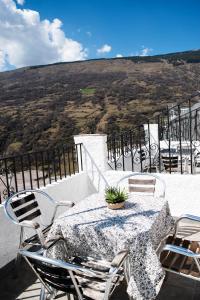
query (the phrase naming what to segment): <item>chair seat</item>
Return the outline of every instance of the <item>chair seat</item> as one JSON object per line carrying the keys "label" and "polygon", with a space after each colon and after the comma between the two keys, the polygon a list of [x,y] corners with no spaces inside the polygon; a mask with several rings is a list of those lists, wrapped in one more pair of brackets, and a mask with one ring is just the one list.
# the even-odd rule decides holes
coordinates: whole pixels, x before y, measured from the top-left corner
{"label": "chair seat", "polygon": [[106,284],[103,280],[102,282],[96,281],[93,279],[89,280],[88,278],[83,278],[77,277],[77,279],[82,290],[84,295],[85,299],[92,300],[103,300],[106,287]]}
{"label": "chair seat", "polygon": [[[78,275],[76,277],[86,299],[90,300],[103,300],[105,291],[106,285],[105,277],[101,279],[102,278],[97,278],[85,276]],[[106,276],[106,274],[108,274],[111,267],[111,263],[107,261],[103,260],[96,260],[92,258],[85,258],[75,257],[71,259],[71,262],[79,265],[85,267],[90,268],[93,270],[105,274],[102,276]],[[114,278],[113,283],[114,285],[118,282],[123,280],[123,268],[120,268],[118,272],[116,277]]]}
{"label": "chair seat", "polygon": [[[195,263],[194,259],[185,256],[180,254],[174,253],[170,251],[166,250],[164,250],[161,254],[161,262],[163,266],[166,270],[173,271],[177,272],[183,275],[195,277],[195,278],[200,280],[200,274],[198,269]],[[188,249],[194,252],[195,253],[200,253],[200,249],[199,244],[197,241],[191,241],[184,239],[178,238],[174,238],[174,236],[169,236],[166,241],[166,244],[172,244],[170,245],[180,246],[186,249]]]}

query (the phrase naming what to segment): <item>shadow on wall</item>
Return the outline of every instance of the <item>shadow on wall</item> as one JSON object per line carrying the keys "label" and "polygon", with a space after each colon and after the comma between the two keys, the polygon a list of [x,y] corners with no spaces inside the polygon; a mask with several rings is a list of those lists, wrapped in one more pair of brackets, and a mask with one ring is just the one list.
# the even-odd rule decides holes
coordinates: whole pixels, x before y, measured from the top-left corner
{"label": "shadow on wall", "polygon": [[[97,192],[92,182],[86,173],[82,172],[77,174],[42,188],[42,190],[49,194],[53,198],[58,201],[65,201],[69,200],[76,203],[82,200],[92,194]],[[19,227],[11,222],[5,215],[4,210],[2,205],[0,205],[0,261],[0,268],[2,268],[15,258],[17,252],[19,240]],[[38,198],[38,202],[41,210],[44,216],[44,222],[48,224],[50,219],[49,216],[52,216],[53,206],[48,202]],[[57,215],[63,213],[63,208],[60,208]]]}
{"label": "shadow on wall", "polygon": [[109,184],[102,172],[95,162],[93,158],[89,152],[83,144],[83,146],[84,152],[85,170],[89,178],[92,185],[96,190],[96,192],[98,192],[105,189],[105,188],[109,186]]}

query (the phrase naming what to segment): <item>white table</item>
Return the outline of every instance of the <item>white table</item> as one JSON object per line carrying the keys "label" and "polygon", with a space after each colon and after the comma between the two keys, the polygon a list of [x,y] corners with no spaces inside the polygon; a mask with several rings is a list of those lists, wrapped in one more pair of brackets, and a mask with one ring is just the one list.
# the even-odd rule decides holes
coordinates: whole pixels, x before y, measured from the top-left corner
{"label": "white table", "polygon": [[[156,253],[156,249],[161,239],[170,228],[173,222],[169,210],[168,204],[166,200],[149,196],[145,196],[131,195],[127,201],[124,209],[114,211],[107,208],[103,194],[93,194],[70,209],[58,218],[54,223],[49,234],[49,238],[53,238],[57,234],[62,234],[66,241],[68,255],[89,255],[108,259],[112,259],[117,252],[123,249],[129,249],[130,253],[130,279],[127,291],[134,299],[155,299],[161,287],[164,277],[164,271],[163,271]],[[56,248],[53,255],[56,256]]]}

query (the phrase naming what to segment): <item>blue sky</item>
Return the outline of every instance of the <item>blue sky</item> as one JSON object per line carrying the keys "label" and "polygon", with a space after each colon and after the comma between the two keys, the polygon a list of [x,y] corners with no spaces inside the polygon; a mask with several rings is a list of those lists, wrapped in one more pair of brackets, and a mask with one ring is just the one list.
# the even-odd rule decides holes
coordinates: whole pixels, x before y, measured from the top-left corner
{"label": "blue sky", "polygon": [[[19,67],[32,64],[48,63],[48,60],[44,52],[48,53],[50,48],[49,63],[57,61],[55,60],[66,61],[95,58],[138,55],[152,55],[200,48],[200,0],[151,0],[136,1],[134,0],[103,0],[99,1],[95,0],[60,0],[56,1],[52,0],[0,0],[0,64],[4,70],[10,66]],[[11,34],[6,31],[5,24],[6,16],[14,29],[16,25],[16,33],[13,38],[17,53],[21,51],[17,60],[14,57],[13,51],[6,47],[6,39],[12,39]],[[44,29],[50,40],[42,46],[42,40]],[[61,45],[61,39],[58,43],[56,38],[62,34],[65,36],[64,49]],[[26,15],[26,24],[24,24],[24,15],[26,11],[30,12],[30,20],[34,18],[34,21],[27,21],[27,12]],[[37,44],[32,61],[28,56],[28,51],[31,51]],[[19,23],[17,10],[20,13],[23,30],[19,31]],[[10,20],[14,13],[17,15],[16,22]],[[3,4],[2,9],[8,13],[1,15],[1,1]],[[36,17],[32,11],[36,11],[40,19],[35,21]],[[49,24],[47,30],[44,20],[48,20]],[[53,21],[57,18],[63,24]],[[10,7],[13,2],[17,9]],[[23,60],[23,52],[27,58]],[[18,34],[20,40],[15,40]],[[1,23],[4,19],[4,28]],[[25,45],[25,41],[28,42],[29,46]],[[40,31],[37,37],[38,27]],[[51,28],[56,27],[56,31]],[[27,37],[23,39],[23,35]]]}
{"label": "blue sky", "polygon": [[[107,56],[111,57],[119,53],[127,56],[140,52],[143,47],[152,49],[152,54],[156,54],[200,48],[200,1],[188,0],[164,0],[155,1],[147,0],[140,1],[128,0],[103,0],[99,1],[95,0],[71,0],[73,1],[63,0],[56,1],[52,0],[26,0],[25,8],[30,8],[40,12],[41,18],[53,19],[58,17],[63,23],[63,28],[67,35],[79,41],[90,50],[92,58],[96,56],[96,48],[100,47],[104,44],[111,45],[112,51]],[[90,32],[92,36],[87,35],[86,32]]]}

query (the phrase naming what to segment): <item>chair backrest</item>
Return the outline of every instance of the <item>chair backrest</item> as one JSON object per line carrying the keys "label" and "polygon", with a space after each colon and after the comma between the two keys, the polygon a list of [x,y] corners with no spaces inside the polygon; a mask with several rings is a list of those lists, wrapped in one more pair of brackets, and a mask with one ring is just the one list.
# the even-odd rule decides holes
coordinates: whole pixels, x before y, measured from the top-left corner
{"label": "chair backrest", "polygon": [[19,222],[21,222],[25,220],[32,220],[41,215],[41,212],[39,208],[38,203],[35,197],[34,193],[30,193],[32,194],[24,195],[23,197],[17,198],[14,202],[13,200],[10,204],[16,217]]}
{"label": "chair backrest", "polygon": [[171,170],[179,168],[178,167],[178,157],[176,154],[175,156],[173,155],[171,156],[162,156],[162,160],[165,170],[170,170],[171,168]]}
{"label": "chair backrest", "polygon": [[65,292],[72,293],[81,294],[81,290],[78,286],[78,282],[72,272],[78,271],[83,273],[84,272],[83,268],[75,267],[77,266],[71,263],[66,263],[62,261],[55,259],[48,258],[43,256],[43,252],[32,252],[24,250],[20,250],[19,253],[23,256],[45,288],[52,294],[51,288]]}
{"label": "chair backrest", "polygon": [[43,251],[37,252],[26,251],[21,249],[19,252],[25,259],[39,279],[45,288],[51,293],[51,289],[52,287],[58,290],[71,293],[75,291],[77,295],[79,300],[84,300],[83,293],[81,286],[83,281],[83,288],[85,285],[85,278],[92,280],[103,281],[107,283],[105,287],[105,291],[102,290],[101,292],[109,292],[114,283],[115,284],[112,280],[116,275],[122,264],[127,256],[127,251],[116,256],[112,262],[110,267],[97,270],[94,264],[94,267],[81,265],[74,263],[70,262],[66,262],[56,259],[48,258],[43,255]]}
{"label": "chair backrest", "polygon": [[145,193],[149,193],[154,194],[155,190],[156,179],[155,178],[151,179],[146,178],[142,179],[136,178],[130,178],[128,179],[129,187],[129,192]]}
{"label": "chair backrest", "polygon": [[159,194],[160,197],[165,197],[165,188],[166,188],[164,180],[163,180],[158,176],[154,174],[148,173],[141,173],[135,172],[123,177],[118,181],[117,186],[120,186],[123,180],[128,180],[128,191],[131,193],[140,193],[145,194],[154,195],[154,194],[156,190],[157,181],[161,183],[161,190]]}
{"label": "chair backrest", "polygon": [[7,217],[16,224],[20,223],[23,221],[29,220],[33,220],[42,215],[41,211],[39,207],[38,202],[35,195],[38,194],[42,195],[49,200],[54,203],[54,200],[46,193],[42,191],[38,190],[23,190],[25,191],[21,191],[14,194],[10,197],[4,202],[4,210],[6,214]]}

